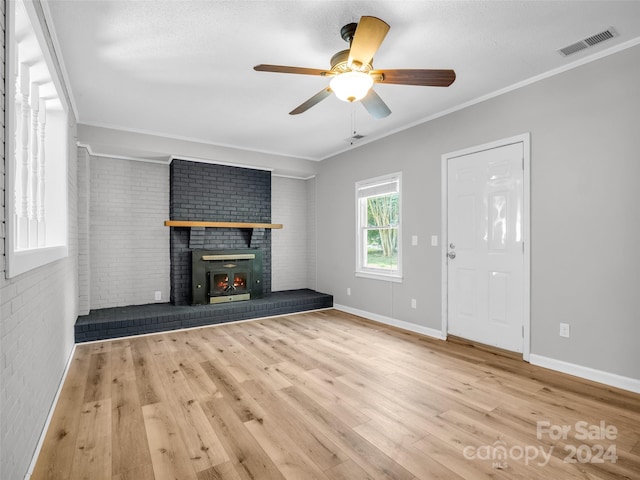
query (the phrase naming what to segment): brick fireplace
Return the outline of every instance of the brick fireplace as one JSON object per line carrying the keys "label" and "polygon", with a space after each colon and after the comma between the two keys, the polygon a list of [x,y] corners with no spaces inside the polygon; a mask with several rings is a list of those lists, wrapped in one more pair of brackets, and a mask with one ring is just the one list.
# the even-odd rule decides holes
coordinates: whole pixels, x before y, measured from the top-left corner
{"label": "brick fireplace", "polygon": [[[271,223],[271,173],[267,171],[203,163],[176,159],[170,165],[170,220],[183,220],[216,222]],[[192,251],[215,251],[217,255],[222,255],[221,251],[256,250],[261,258],[261,278],[253,278],[252,283],[258,281],[265,296],[271,293],[271,230],[262,228],[234,228],[172,227],[170,235],[170,281],[171,287],[170,302],[176,305],[187,305],[195,303],[203,303],[201,294],[195,302],[194,289],[198,290],[193,278]],[[201,289],[210,290],[210,286],[204,287],[200,281]],[[222,296],[213,292],[213,297]]]}
{"label": "brick fireplace", "polygon": [[199,305],[222,303],[254,299],[263,297],[262,253],[260,249],[244,249],[202,250],[198,249],[191,252],[192,266],[192,304]]}
{"label": "brick fireplace", "polygon": [[[271,172],[180,160],[174,160],[170,167],[170,220],[165,220],[165,225],[170,226],[170,265],[171,303],[158,303],[93,309],[86,315],[79,316],[74,327],[75,342],[83,342],[223,323],[333,307],[333,296],[306,289],[271,292],[271,228],[280,228],[271,223]],[[193,257],[204,257],[204,266],[196,267],[196,275],[205,294],[196,302],[193,297]],[[262,273],[253,261],[262,256]],[[216,222],[213,228],[209,223],[193,226],[195,222]]]}

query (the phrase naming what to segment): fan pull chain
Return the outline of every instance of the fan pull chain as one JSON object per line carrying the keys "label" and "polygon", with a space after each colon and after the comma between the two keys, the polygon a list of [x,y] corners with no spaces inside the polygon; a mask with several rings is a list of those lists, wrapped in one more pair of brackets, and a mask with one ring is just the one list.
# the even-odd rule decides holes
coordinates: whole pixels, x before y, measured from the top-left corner
{"label": "fan pull chain", "polygon": [[350,136],[349,134],[350,140],[350,145],[352,146],[354,142],[354,138],[357,134],[356,125],[356,111],[354,103],[351,103],[350,108],[351,109],[350,116]]}

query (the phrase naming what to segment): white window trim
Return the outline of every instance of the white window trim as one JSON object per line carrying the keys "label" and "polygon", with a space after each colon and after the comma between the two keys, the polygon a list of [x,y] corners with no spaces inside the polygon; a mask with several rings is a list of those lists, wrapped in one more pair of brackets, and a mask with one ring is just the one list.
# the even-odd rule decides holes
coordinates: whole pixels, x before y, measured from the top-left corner
{"label": "white window trim", "polygon": [[[64,168],[63,199],[58,207],[63,214],[64,237],[55,244],[46,244],[40,247],[18,250],[16,244],[15,189],[16,167],[14,162],[15,150],[15,105],[14,100],[16,92],[15,79],[16,57],[15,36],[16,8],[15,1],[6,2],[6,33],[5,48],[6,60],[5,88],[6,92],[5,103],[5,165],[7,173],[5,187],[6,208],[5,213],[7,225],[6,242],[6,278],[12,278],[39,267],[67,257],[69,253],[68,242],[68,192],[67,183],[68,139],[66,135],[62,147],[62,158],[65,160],[55,164],[55,168]],[[62,83],[59,77],[35,8],[32,2],[24,1],[23,3],[39,45],[51,79],[55,86],[65,118],[64,128],[68,129],[69,108],[62,94]]]}
{"label": "white window trim", "polygon": [[[355,187],[355,215],[356,241],[355,250],[356,262],[355,277],[379,280],[398,283],[402,283],[403,279],[402,272],[402,172],[396,172],[390,174],[356,182]],[[362,263],[363,255],[362,249],[363,241],[363,236],[360,221],[361,216],[360,207],[360,190],[369,186],[383,183],[386,181],[397,181],[398,185],[399,201],[398,224],[398,266],[397,270],[392,272],[387,270],[364,267]]]}

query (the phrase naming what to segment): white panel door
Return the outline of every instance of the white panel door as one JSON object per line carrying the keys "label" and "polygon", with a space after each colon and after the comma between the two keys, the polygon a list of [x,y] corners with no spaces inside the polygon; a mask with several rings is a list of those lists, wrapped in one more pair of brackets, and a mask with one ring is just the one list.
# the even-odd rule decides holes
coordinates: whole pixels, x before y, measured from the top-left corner
{"label": "white panel door", "polygon": [[482,343],[517,352],[523,352],[524,292],[523,205],[523,143],[517,143],[447,159],[448,204],[447,221],[448,260],[448,333]]}

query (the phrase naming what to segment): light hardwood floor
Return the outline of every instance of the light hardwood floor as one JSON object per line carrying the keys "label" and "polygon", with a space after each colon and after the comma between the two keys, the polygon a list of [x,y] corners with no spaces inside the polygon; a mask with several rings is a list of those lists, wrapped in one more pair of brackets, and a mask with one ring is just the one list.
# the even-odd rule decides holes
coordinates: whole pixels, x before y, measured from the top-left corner
{"label": "light hardwood floor", "polygon": [[[532,366],[513,356],[457,341],[442,342],[384,326],[343,313],[329,310],[78,346],[31,480],[49,479],[170,480],[253,479],[347,480],[368,479],[410,480],[423,479],[640,479],[640,396]],[[557,439],[563,425],[571,429]],[[591,438],[581,439],[585,429]]]}

